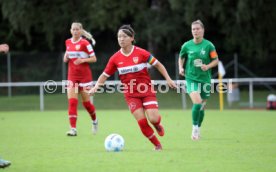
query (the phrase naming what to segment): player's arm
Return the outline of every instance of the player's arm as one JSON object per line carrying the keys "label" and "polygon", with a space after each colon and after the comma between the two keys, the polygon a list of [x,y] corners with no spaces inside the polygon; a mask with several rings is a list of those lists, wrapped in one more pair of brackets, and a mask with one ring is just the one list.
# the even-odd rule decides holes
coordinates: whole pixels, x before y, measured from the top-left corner
{"label": "player's arm", "polygon": [[178,64],[179,70],[179,74],[180,76],[184,76],[185,74],[184,66],[185,58],[187,55],[186,51],[186,47],[187,43],[184,43],[181,47],[181,49],[179,55]]}
{"label": "player's arm", "polygon": [[86,45],[87,53],[89,54],[89,58],[82,59],[83,61],[83,63],[95,63],[97,60],[94,50],[91,44],[89,43],[90,44]]}
{"label": "player's arm", "polygon": [[178,66],[179,64],[179,75],[184,76],[184,66],[185,58],[181,58],[179,55]]}
{"label": "player's arm", "polygon": [[210,53],[210,55],[209,55],[211,59],[211,62],[208,64],[203,64],[201,67],[201,68],[203,71],[207,71],[209,69],[217,66],[219,61],[218,58],[218,56],[216,50],[212,50]]}
{"label": "player's arm", "polygon": [[94,55],[92,56],[91,56],[88,58],[79,58],[74,61],[74,64],[77,65],[84,63],[95,63],[97,60],[96,56]]}
{"label": "player's arm", "polygon": [[82,63],[94,63],[98,60],[97,59],[95,55],[91,56],[89,58],[81,59],[82,61]]}
{"label": "player's arm", "polygon": [[98,79],[95,85],[95,86],[88,92],[92,95],[97,92],[97,91],[99,88],[99,87],[103,86],[105,82],[108,78],[108,76],[104,73],[102,73]]}
{"label": "player's arm", "polygon": [[109,60],[106,67],[104,71],[100,76],[97,81],[95,85],[89,92],[92,96],[101,86],[103,86],[105,82],[108,78],[109,77],[115,73],[117,69],[115,64],[113,62],[113,57],[112,59],[113,55]]}
{"label": "player's arm", "polygon": [[202,70],[205,71],[206,71],[211,68],[216,67],[218,64],[218,60],[219,62],[218,58],[214,59],[208,64],[206,65],[203,64],[201,67]]}
{"label": "player's arm", "polygon": [[157,69],[162,75],[166,80],[169,86],[169,87],[174,88],[176,88],[177,87],[173,80],[172,80],[168,74],[166,69],[163,64],[158,61],[154,64],[155,69],[156,67]]}
{"label": "player's arm", "polygon": [[64,63],[67,63],[69,60],[68,55],[65,51],[63,59]]}

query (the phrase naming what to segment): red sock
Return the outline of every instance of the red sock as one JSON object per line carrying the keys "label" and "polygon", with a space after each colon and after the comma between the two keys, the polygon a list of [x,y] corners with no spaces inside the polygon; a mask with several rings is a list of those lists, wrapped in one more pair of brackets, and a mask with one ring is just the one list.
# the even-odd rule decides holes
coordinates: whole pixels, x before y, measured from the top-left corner
{"label": "red sock", "polygon": [[96,119],[95,106],[91,103],[89,102],[91,101],[86,101],[88,102],[83,102],[83,105],[90,115],[92,120],[95,121]]}
{"label": "red sock", "polygon": [[155,146],[160,145],[160,143],[156,136],[155,137],[153,129],[149,126],[149,125],[146,118],[139,120],[138,123],[141,130],[144,136],[146,136]]}
{"label": "red sock", "polygon": [[69,120],[71,128],[76,128],[77,116],[77,112],[78,100],[75,98],[70,98],[69,101],[68,113],[69,115]]}

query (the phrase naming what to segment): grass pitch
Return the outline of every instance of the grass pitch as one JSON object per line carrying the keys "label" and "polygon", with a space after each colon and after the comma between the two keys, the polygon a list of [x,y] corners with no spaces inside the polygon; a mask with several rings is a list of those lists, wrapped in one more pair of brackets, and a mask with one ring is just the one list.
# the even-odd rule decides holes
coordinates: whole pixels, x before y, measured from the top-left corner
{"label": "grass pitch", "polygon": [[[101,172],[140,172],[181,172],[185,171],[196,172],[219,172],[223,171],[230,172],[243,172],[247,171],[254,172],[269,172],[276,171],[276,138],[275,129],[276,113],[269,111],[250,111],[226,110],[222,112],[211,110],[206,110],[206,116],[202,130],[202,139],[196,143],[190,139],[191,129],[191,112],[179,110],[159,110],[163,117],[162,122],[164,125],[166,133],[160,140],[164,148],[163,152],[157,152],[153,151],[153,145],[143,137],[135,120],[127,110],[98,110],[97,113],[99,120],[99,133],[94,136],[91,132],[91,125],[89,117],[85,111],[79,111],[78,125],[78,137],[68,137],[64,134],[69,128],[68,120],[66,111],[48,111],[44,112],[34,111],[28,111],[0,112],[0,154],[3,158],[11,161],[13,164],[4,171],[11,172],[73,172],[77,171],[86,172],[94,171]],[[106,152],[104,148],[104,138],[111,133],[118,133],[124,137],[125,141],[125,147],[123,152],[115,153]]]}

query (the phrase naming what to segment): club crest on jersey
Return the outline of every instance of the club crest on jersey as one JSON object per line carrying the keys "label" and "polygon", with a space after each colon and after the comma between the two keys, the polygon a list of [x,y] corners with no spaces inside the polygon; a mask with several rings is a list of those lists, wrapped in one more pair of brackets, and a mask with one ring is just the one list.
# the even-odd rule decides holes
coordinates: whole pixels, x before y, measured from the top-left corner
{"label": "club crest on jersey", "polygon": [[76,45],[75,48],[77,50],[81,49],[80,48],[80,45]]}
{"label": "club crest on jersey", "polygon": [[139,60],[140,59],[136,56],[137,57],[133,57],[133,62],[137,64]]}
{"label": "club crest on jersey", "polygon": [[205,55],[205,51],[206,52],[202,47],[200,54],[203,55]]}

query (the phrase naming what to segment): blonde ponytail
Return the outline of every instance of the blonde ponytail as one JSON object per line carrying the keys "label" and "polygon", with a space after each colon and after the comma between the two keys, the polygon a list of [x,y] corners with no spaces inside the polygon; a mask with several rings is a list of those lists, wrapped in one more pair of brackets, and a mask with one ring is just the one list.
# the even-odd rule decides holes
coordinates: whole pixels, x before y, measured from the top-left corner
{"label": "blonde ponytail", "polygon": [[83,36],[92,41],[92,45],[95,46],[96,42],[92,35],[93,34],[91,34],[85,30],[83,28],[82,30],[82,36]]}
{"label": "blonde ponytail", "polygon": [[72,26],[75,25],[79,26],[82,31],[81,35],[90,40],[91,40],[93,46],[95,46],[96,42],[92,35],[93,34],[91,34],[84,29],[83,28],[82,24],[77,22],[73,22],[72,25]]}

